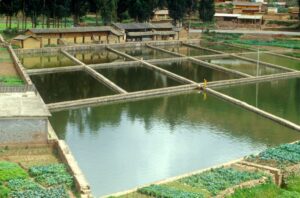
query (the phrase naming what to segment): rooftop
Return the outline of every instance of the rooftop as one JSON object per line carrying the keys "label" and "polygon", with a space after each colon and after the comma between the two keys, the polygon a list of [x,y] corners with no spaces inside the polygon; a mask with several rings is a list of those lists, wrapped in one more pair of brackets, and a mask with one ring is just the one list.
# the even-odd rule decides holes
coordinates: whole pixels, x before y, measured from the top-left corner
{"label": "rooftop", "polygon": [[155,24],[149,23],[118,23],[114,23],[114,25],[118,28],[122,30],[137,30],[154,29],[169,29],[173,28],[173,25],[170,23],[159,23]]}

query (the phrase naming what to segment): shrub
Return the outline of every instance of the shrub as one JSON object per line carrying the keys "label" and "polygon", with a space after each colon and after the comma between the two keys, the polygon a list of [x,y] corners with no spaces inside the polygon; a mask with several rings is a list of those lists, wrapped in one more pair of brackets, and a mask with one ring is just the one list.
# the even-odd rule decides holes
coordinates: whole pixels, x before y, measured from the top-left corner
{"label": "shrub", "polygon": [[64,185],[70,188],[73,184],[73,177],[68,173],[64,164],[52,164],[54,165],[43,166],[39,166],[31,167],[29,170],[30,175],[34,177],[37,182],[47,187],[52,186]]}
{"label": "shrub", "polygon": [[28,178],[28,175],[25,170],[22,169],[18,164],[9,162],[0,162],[0,181],[8,181],[14,179],[23,179]]}
{"label": "shrub", "polygon": [[69,198],[69,196],[65,188],[61,186],[60,187],[47,189],[42,189],[42,188],[34,190],[29,190],[16,192],[12,192],[10,195],[11,198]]}
{"label": "shrub", "polygon": [[169,187],[160,185],[151,185],[151,186],[139,189],[138,190],[139,193],[151,196],[162,198],[203,198],[204,196],[203,194],[197,193],[189,192],[178,190],[174,188]]}

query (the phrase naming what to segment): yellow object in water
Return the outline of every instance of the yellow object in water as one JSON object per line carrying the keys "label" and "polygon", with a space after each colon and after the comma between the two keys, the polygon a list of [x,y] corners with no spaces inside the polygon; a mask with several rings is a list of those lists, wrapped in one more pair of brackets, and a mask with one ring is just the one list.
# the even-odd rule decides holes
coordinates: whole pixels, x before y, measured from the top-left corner
{"label": "yellow object in water", "polygon": [[207,81],[208,80],[204,79],[204,88],[208,87],[207,86]]}

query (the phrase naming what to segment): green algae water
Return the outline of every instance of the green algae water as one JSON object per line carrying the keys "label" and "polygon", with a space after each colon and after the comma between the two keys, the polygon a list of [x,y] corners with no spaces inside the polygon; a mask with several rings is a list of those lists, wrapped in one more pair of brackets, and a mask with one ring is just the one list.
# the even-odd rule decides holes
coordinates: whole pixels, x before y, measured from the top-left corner
{"label": "green algae water", "polygon": [[252,105],[268,112],[276,115],[296,123],[296,124],[300,125],[300,78],[292,78],[294,79],[274,80],[271,82],[265,82],[246,85],[235,86],[226,88],[219,89],[221,92],[246,102]]}
{"label": "green algae water", "polygon": [[217,54],[208,50],[193,48],[194,47],[189,47],[182,45],[167,45],[165,46],[157,46],[159,47],[167,50],[173,52],[184,55],[189,56],[199,56],[206,55]]}
{"label": "green algae water", "polygon": [[213,43],[205,42],[201,41],[199,46],[212,49],[215,50],[227,53],[235,53],[246,52],[250,52],[251,50],[244,48],[240,47],[230,46],[225,44],[219,43]]}
{"label": "green algae water", "polygon": [[131,66],[127,67],[119,67],[102,69],[98,69],[97,71],[122,88],[129,92],[146,90],[159,88],[170,87],[174,86],[181,85],[181,83],[176,81],[157,71],[151,70],[147,68],[140,66]]}
{"label": "green algae water", "polygon": [[79,71],[77,72],[55,73],[50,74],[36,75],[30,76],[37,89],[45,102],[46,103],[51,103],[82,99],[88,98],[104,96],[116,94],[112,90],[99,82],[84,71]]}
{"label": "green algae water", "polygon": [[192,80],[196,82],[203,82],[205,78],[207,81],[211,81],[226,80],[231,79],[238,78],[236,75],[227,73],[210,68],[202,66],[191,61],[178,61],[174,62],[170,62],[158,64],[154,64],[156,65],[171,72],[184,77],[188,79]]}
{"label": "green algae water", "polygon": [[[291,59],[287,57],[283,57],[271,54],[264,53],[260,53],[259,58],[259,60],[265,62],[273,64],[282,66],[293,69],[298,70],[300,70],[300,62],[299,60]],[[253,59],[258,60],[258,54],[256,53],[252,53],[254,54],[247,54],[241,55],[248,58],[252,58]]]}
{"label": "green algae water", "polygon": [[23,66],[27,69],[37,69],[48,68],[59,67],[72,66],[76,65],[72,60],[63,54],[59,52],[55,53],[47,54],[42,53],[38,54],[28,54],[20,55],[18,56]]}
{"label": "green algae water", "polygon": [[91,186],[93,194],[97,197],[129,189],[163,179],[208,167],[240,158],[246,155],[257,153],[267,147],[297,140],[300,136],[299,132],[288,129],[276,123],[209,95],[205,95],[195,92],[178,95],[161,97],[143,100],[70,110],[53,113],[50,121],[60,139],[64,139],[70,147],[83,172]]}
{"label": "green algae water", "polygon": [[128,61],[128,59],[124,58],[124,57],[109,51],[105,49],[101,49],[99,50],[95,50],[77,51],[72,54],[79,60],[86,64],[99,64],[117,62],[121,62]]}
{"label": "green algae water", "polygon": [[164,52],[147,47],[129,47],[127,48],[115,48],[118,50],[136,58],[141,59],[147,60],[152,59],[172,58],[174,57],[174,56],[165,52]]}
{"label": "green algae water", "polygon": [[257,76],[274,74],[279,73],[283,73],[284,71],[280,69],[270,67],[266,66],[260,64],[258,65],[255,63],[249,61],[245,61],[240,59],[232,58],[219,58],[221,59],[216,59],[204,60],[207,62],[221,66],[226,67],[226,68],[236,70],[250,75]]}

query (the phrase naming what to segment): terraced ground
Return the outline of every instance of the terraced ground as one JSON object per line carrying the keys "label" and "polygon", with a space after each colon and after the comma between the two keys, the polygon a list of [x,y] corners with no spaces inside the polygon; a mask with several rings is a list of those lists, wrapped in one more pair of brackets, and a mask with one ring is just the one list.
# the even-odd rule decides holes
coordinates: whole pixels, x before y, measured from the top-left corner
{"label": "terraced ground", "polygon": [[12,59],[11,56],[8,51],[7,48],[3,47],[0,47],[0,84],[9,85],[22,85],[23,83],[23,82],[20,78],[16,70]]}
{"label": "terraced ground", "polygon": [[74,189],[74,184],[73,177],[68,173],[65,165],[60,162],[56,155],[56,152],[50,147],[36,147],[34,148],[4,148],[0,149],[0,197],[3,198],[44,197],[51,198],[62,197],[60,198],[76,197],[71,189]]}
{"label": "terraced ground", "polygon": [[179,179],[175,181],[158,185],[152,185],[139,189],[135,192],[118,197],[125,198],[133,198],[137,197],[144,198],[195,198],[218,197],[240,198],[251,197],[263,198],[266,197],[278,197],[282,198],[293,197],[300,197],[300,142],[293,144],[287,144],[281,145],[275,148],[270,148],[255,156],[249,156],[244,159],[245,162],[249,162],[264,166],[269,166],[280,169],[283,174],[283,184],[281,188],[274,184],[274,176],[264,169],[245,166],[238,162],[227,167],[222,167],[210,170],[197,174]]}

